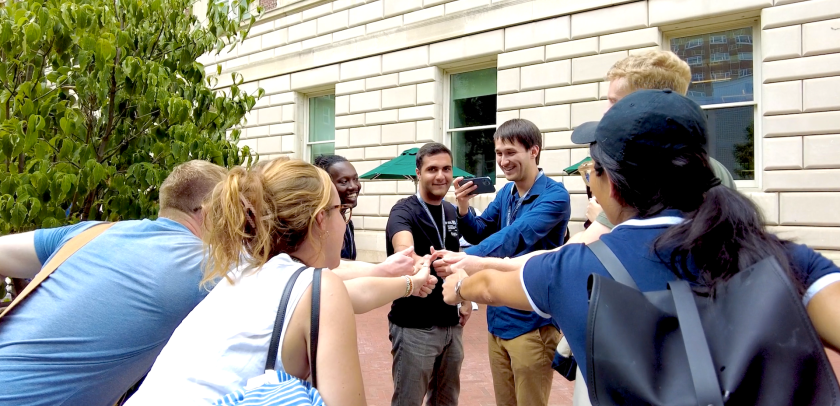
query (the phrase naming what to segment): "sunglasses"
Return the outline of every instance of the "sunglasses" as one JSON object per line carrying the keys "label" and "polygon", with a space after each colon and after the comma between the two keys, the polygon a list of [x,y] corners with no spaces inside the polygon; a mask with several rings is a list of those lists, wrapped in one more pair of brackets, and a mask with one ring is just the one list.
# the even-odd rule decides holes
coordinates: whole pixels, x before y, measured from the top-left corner
{"label": "sunglasses", "polygon": [[336,209],[340,209],[340,212],[346,224],[348,224],[352,217],[352,205],[348,204],[339,204],[328,208],[327,211]]}
{"label": "sunglasses", "polygon": [[590,161],[580,165],[578,170],[586,185],[586,186],[590,186],[590,180],[591,174],[594,168],[594,162]]}

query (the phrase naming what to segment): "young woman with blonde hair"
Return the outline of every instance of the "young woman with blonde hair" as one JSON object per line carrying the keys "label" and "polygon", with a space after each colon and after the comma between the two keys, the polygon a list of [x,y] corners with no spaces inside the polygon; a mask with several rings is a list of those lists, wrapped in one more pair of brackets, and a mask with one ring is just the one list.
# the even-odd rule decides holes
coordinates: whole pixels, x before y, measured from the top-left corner
{"label": "young woman with blonde hair", "polygon": [[[278,369],[302,379],[310,378],[310,358],[311,284],[314,268],[337,268],[349,210],[344,210],[327,172],[298,160],[273,160],[248,170],[240,167],[232,169],[226,180],[216,187],[207,206],[203,239],[208,251],[204,283],[219,281],[204,301],[184,320],[161,353],[144,383],[127,404],[206,404],[245,386],[248,380],[262,374],[281,295],[291,275],[301,267],[308,267],[295,282],[287,310],[277,361]],[[320,307],[320,332],[317,347],[317,388],[328,405],[364,405],[365,401],[358,354],[353,302],[343,281],[329,270],[322,272]],[[422,295],[428,269],[411,278],[365,278],[361,279],[385,279],[406,294]]]}

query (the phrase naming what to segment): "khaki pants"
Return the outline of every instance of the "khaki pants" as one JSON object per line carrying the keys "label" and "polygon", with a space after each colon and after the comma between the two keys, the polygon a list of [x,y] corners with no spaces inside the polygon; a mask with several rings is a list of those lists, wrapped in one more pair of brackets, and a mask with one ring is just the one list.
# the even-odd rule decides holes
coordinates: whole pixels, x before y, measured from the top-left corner
{"label": "khaki pants", "polygon": [[497,406],[544,406],[548,404],[549,396],[554,372],[551,366],[555,350],[562,336],[557,329],[550,324],[537,330],[532,331],[510,340],[505,340],[490,334],[488,341],[490,366],[494,384],[494,389]]}

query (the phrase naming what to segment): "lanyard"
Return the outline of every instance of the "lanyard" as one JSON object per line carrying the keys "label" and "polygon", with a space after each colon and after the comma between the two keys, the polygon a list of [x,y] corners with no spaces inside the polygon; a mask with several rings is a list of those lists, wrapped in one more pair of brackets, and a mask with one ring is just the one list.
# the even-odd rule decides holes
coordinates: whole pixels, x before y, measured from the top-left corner
{"label": "lanyard", "polygon": [[349,255],[354,258],[355,258],[355,253],[356,249],[354,239],[353,232],[350,231],[350,225],[349,221],[346,227],[346,232],[348,232],[350,239]]}
{"label": "lanyard", "polygon": [[[424,209],[427,215],[431,221],[434,227],[440,243],[440,249],[445,249],[444,238],[433,217],[425,202],[421,199],[419,192],[416,195],[416,196],[421,205]],[[441,226],[445,228],[446,227],[445,220],[445,213],[443,203],[441,203]]]}
{"label": "lanyard", "polygon": [[[510,226],[512,218],[516,219],[515,218],[518,211],[521,207],[523,203],[529,196],[530,190],[534,187],[532,186],[517,202],[515,208],[513,205],[513,201],[511,201],[507,215],[505,227]],[[542,170],[540,170],[535,180],[534,185],[544,174]],[[514,187],[515,190],[515,184]]]}

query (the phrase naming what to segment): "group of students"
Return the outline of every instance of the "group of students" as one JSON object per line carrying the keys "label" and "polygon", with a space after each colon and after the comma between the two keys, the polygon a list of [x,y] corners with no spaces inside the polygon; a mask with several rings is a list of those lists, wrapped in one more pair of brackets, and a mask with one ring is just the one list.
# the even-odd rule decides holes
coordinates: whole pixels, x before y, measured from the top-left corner
{"label": "group of students", "polygon": [[[691,77],[686,65],[670,52],[654,51],[618,62],[610,72],[610,108],[600,122],[577,127],[572,141],[589,145],[593,165],[580,169],[605,217],[563,245],[570,214],[569,192],[538,169],[542,135],[530,121],[515,119],[501,125],[494,136],[497,163],[509,181],[479,216],[469,206],[476,185],[452,177],[452,155],[443,144],[427,143],[417,154],[418,193],[393,205],[386,229],[387,260],[377,265],[351,261],[356,258],[352,212],[361,189],[355,169],[341,156],[318,157],[316,166],[298,160],[276,159],[229,171],[205,161],[190,161],[175,168],[160,188],[160,211],[157,220],[120,221],[77,251],[0,321],[0,405],[113,405],[146,374],[144,381],[125,404],[207,404],[240,388],[262,373],[282,292],[292,286],[276,360],[277,368],[305,380],[317,366],[317,388],[327,405],[365,405],[354,315],[391,303],[389,316],[394,392],[391,405],[457,405],[463,349],[461,334],[474,302],[488,304],[488,344],[497,405],[547,405],[552,378],[551,361],[563,333],[582,370],[577,379],[587,377],[588,277],[610,274],[585,244],[600,240],[615,253],[642,291],[661,290],[677,278],[709,289],[769,255],[775,257],[802,288],[802,301],[817,333],[829,347],[840,349],[840,268],[808,247],[781,240],[766,231],[754,206],[746,197],[720,183],[732,182],[705,153],[706,122],[701,109],[684,95]],[[71,240],[97,223],[87,223],[0,237],[0,275],[31,279]],[[320,331],[316,341],[311,335],[314,269],[325,269],[320,278]],[[455,205],[443,201],[455,182]],[[459,253],[461,236],[473,245]],[[318,357],[311,360],[311,343],[316,342]],[[295,283],[290,276],[302,268]]]}

